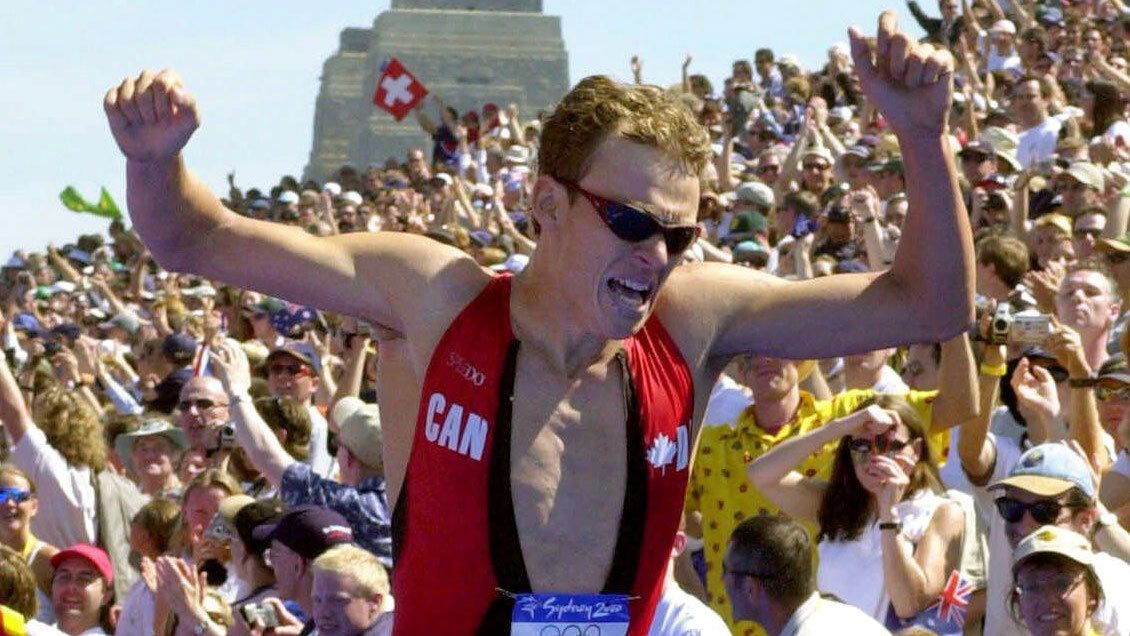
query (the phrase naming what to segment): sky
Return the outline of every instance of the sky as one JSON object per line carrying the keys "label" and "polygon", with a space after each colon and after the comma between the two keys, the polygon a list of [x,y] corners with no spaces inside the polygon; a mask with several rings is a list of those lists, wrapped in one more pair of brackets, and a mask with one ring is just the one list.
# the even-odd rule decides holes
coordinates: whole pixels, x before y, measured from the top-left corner
{"label": "sky", "polygon": [[[2,0],[0,19],[6,25],[0,42],[0,260],[16,249],[39,251],[49,242],[61,245],[84,233],[105,231],[107,220],[71,212],[59,204],[58,193],[70,184],[92,201],[104,185],[125,211],[125,164],[111,137],[101,105],[106,90],[143,69],[175,68],[198,103],[203,122],[184,150],[187,166],[216,191],[226,192],[226,175],[234,171],[240,187],[271,186],[284,174],[300,175],[310,153],[315,103],[323,61],[336,51],[340,29],[350,26],[368,27],[389,1],[201,0],[178,2],[146,0]],[[628,81],[630,56],[641,56],[645,81],[661,84],[677,83],[684,56],[692,54],[691,72],[705,73],[718,86],[735,58],[751,59],[757,47],[796,55],[806,68],[823,65],[829,45],[847,40],[846,28],[854,23],[870,34],[882,9],[895,9],[911,35],[923,34],[901,2],[868,0],[744,0],[543,0],[544,13],[560,16],[572,82],[598,72]]]}

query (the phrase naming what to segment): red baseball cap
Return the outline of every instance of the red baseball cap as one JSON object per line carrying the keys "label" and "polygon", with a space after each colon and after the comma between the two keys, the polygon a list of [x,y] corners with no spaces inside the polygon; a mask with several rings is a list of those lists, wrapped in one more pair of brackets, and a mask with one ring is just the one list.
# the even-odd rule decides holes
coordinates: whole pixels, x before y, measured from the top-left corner
{"label": "red baseball cap", "polygon": [[92,564],[99,572],[108,584],[114,582],[113,569],[107,553],[100,548],[89,544],[79,543],[62,550],[50,558],[50,564],[57,569],[64,560],[74,557],[83,558]]}

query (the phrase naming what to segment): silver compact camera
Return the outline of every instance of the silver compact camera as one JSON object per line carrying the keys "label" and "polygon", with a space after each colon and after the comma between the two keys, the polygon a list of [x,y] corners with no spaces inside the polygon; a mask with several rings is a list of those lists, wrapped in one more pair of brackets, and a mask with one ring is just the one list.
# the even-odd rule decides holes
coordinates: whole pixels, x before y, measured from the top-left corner
{"label": "silver compact camera", "polygon": [[992,344],[1006,344],[1013,343],[1017,344],[1036,345],[1043,344],[1051,333],[1051,315],[1038,313],[1032,310],[1027,310],[1020,312],[1014,312],[1012,306],[1006,302],[1002,302],[996,308],[991,319],[988,332],[988,341]]}

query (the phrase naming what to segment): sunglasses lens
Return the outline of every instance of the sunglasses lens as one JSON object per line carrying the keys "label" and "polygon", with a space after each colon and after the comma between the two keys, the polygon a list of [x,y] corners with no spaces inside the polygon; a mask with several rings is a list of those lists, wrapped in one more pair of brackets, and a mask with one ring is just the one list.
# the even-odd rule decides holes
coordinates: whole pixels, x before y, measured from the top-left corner
{"label": "sunglasses lens", "polygon": [[999,513],[1006,522],[1014,523],[1020,520],[1023,516],[1025,508],[1020,502],[1007,498],[1000,498],[995,500],[995,504]]}
{"label": "sunglasses lens", "polygon": [[610,228],[617,237],[630,242],[639,242],[645,240],[661,230],[661,226],[649,216],[629,206],[618,204],[607,205],[606,212]]}
{"label": "sunglasses lens", "polygon": [[671,255],[680,254],[690,247],[692,243],[696,240],[698,233],[696,228],[670,228],[665,231],[665,238],[668,254]]}
{"label": "sunglasses lens", "polygon": [[1059,504],[1053,501],[1043,501],[1029,506],[1030,513],[1035,521],[1045,525],[1054,523],[1059,514],[1060,508]]}

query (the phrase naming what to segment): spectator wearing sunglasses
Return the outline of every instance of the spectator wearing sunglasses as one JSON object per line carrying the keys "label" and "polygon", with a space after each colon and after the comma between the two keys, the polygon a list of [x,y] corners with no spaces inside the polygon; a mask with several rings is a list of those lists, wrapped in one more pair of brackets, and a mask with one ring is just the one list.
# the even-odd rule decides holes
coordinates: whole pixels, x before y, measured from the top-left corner
{"label": "spectator wearing sunglasses", "polygon": [[309,344],[287,340],[270,352],[266,360],[268,390],[272,396],[296,400],[306,408],[310,417],[310,436],[308,462],[315,473],[327,478],[332,471],[332,459],[328,451],[328,421],[314,403],[321,387],[322,366],[318,355]]}
{"label": "spectator wearing sunglasses", "polygon": [[221,429],[229,419],[229,407],[228,398],[219,380],[210,376],[194,377],[186,383],[181,391],[176,412],[178,424],[186,436],[188,448],[206,453],[214,462],[219,460],[220,440]]}
{"label": "spectator wearing sunglasses", "polygon": [[[831,594],[880,621],[886,621],[891,611],[901,619],[909,619],[930,605],[942,591],[948,577],[966,562],[962,537],[973,529],[972,509],[946,497],[937,472],[937,458],[928,441],[923,417],[902,396],[880,395],[862,402],[854,412],[777,446],[751,463],[748,473],[754,486],[791,518],[816,525],[819,557],[818,582],[820,591]],[[829,479],[809,478],[795,470],[810,454],[839,439]],[[969,573],[979,588],[984,584]]]}
{"label": "spectator wearing sunglasses", "polygon": [[856,607],[823,597],[817,592],[812,543],[806,528],[795,520],[779,516],[755,516],[743,521],[735,527],[730,537],[721,569],[732,610],[733,621],[750,621],[758,625],[770,636],[823,636],[827,634],[850,634],[854,636],[882,636],[891,634],[884,626]]}
{"label": "spectator wearing sunglasses", "polygon": [[1130,454],[1127,450],[1130,446],[1130,371],[1125,354],[1120,352],[1112,356],[1100,367],[1095,379],[1095,395],[1098,402],[1099,415],[1104,430],[1114,441],[1117,451],[1112,453],[1116,460],[1104,477],[1100,491],[1100,498],[1106,507],[1113,511],[1117,511],[1130,502]]}
{"label": "spectator wearing sunglasses", "polygon": [[1099,239],[1103,237],[1107,221],[1106,210],[1098,206],[1090,206],[1082,210],[1073,220],[1073,241],[1076,257],[1081,260],[1090,258],[1095,252],[1096,245]]}
{"label": "spectator wearing sunglasses", "polygon": [[1024,624],[1034,636],[1091,636],[1096,633],[1091,623],[1091,617],[1104,600],[1104,590],[1094,566],[1094,556],[1089,540],[1073,531],[1053,526],[1044,526],[1024,538],[1016,548],[1012,556],[1012,573],[1016,584],[1010,595],[1010,609],[1014,617]]}
{"label": "spectator wearing sunglasses", "polygon": [[224,341],[217,349],[213,367],[232,397],[237,438],[248,459],[278,491],[281,499],[289,506],[315,505],[329,508],[345,517],[354,530],[357,543],[377,555],[388,568],[392,566],[391,529],[391,512],[388,506],[384,474],[383,438],[379,411],[375,405],[365,404],[355,397],[341,398],[332,413],[340,431],[338,451],[340,482],[316,474],[312,468],[291,456],[250,401],[247,391],[251,381],[248,361],[242,349],[231,341]]}
{"label": "spectator wearing sunglasses", "polygon": [[57,548],[36,538],[31,532],[31,520],[38,512],[39,504],[34,485],[19,468],[9,464],[0,464],[0,542],[20,555],[35,579],[39,613],[34,617],[47,624],[54,621],[54,610],[50,600],[51,581],[53,569],[50,563],[51,557],[58,552]]}
{"label": "spectator wearing sunglasses", "polygon": [[[1125,634],[1130,616],[1130,597],[1124,593],[1130,587],[1130,565],[1121,559],[1101,551],[1105,534],[1112,533],[1108,538],[1126,534],[1108,512],[1097,505],[1095,476],[1087,461],[1067,444],[1047,443],[1032,447],[1017,459],[1006,477],[991,484],[987,490],[996,513],[990,517],[989,548],[992,554],[1007,554],[1018,547],[1024,538],[1044,526],[1052,526],[1076,532],[1085,537],[1093,537],[1098,549],[1094,555],[1094,568],[1107,600],[1091,615],[1098,634]],[[990,586],[986,609],[986,634],[1023,634],[1009,619],[1008,598],[1014,582],[1005,559],[990,561]]]}

